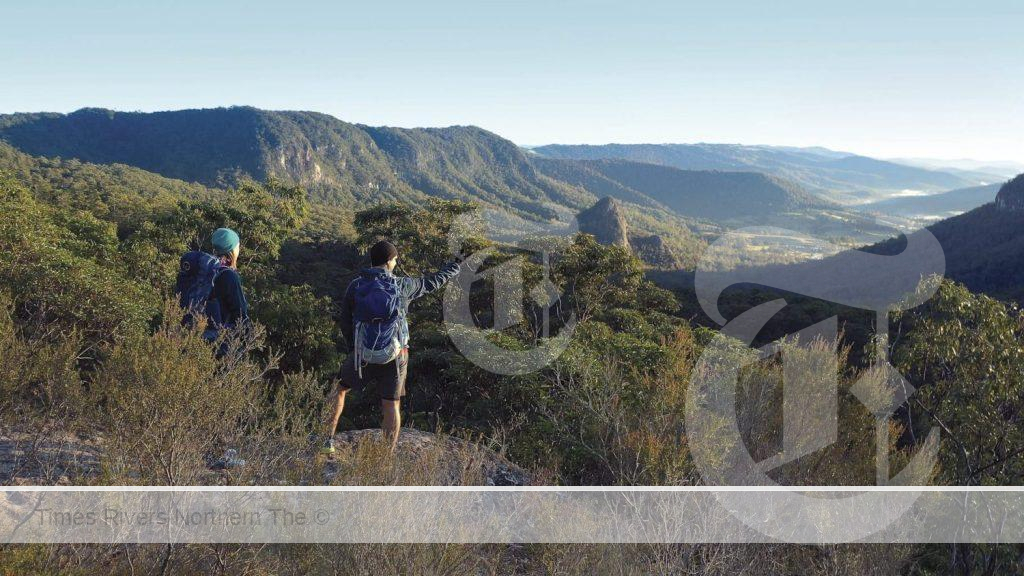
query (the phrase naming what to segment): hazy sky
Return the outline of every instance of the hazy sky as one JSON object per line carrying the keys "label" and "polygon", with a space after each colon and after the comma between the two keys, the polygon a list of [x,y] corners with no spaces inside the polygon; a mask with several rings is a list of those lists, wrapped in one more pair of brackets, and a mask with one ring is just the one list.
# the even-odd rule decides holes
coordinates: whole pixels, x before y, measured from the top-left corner
{"label": "hazy sky", "polygon": [[820,145],[878,156],[916,156],[1024,160],[1024,1],[862,1],[538,2],[485,1],[267,2],[98,2],[6,2],[0,41],[0,111],[70,111],[87,105],[134,111],[247,104],[265,108],[317,110],[354,122],[403,126],[480,125],[522,144],[634,142],[735,142],[751,144]]}

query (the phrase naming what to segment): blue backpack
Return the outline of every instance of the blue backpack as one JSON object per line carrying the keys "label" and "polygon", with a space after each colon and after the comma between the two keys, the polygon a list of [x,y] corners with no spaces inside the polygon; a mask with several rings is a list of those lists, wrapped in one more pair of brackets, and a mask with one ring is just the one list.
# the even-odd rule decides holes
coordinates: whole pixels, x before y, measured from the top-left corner
{"label": "blue backpack", "polygon": [[401,301],[401,292],[397,279],[389,274],[363,275],[354,282],[355,362],[361,378],[362,367],[367,364],[385,364],[396,360],[408,342],[408,332]]}
{"label": "blue backpack", "polygon": [[217,276],[226,268],[217,257],[200,251],[194,251],[184,254],[181,258],[176,283],[175,292],[178,296],[181,307],[187,310],[185,318],[186,322],[191,324],[195,320],[194,315],[197,311],[205,314],[206,306],[214,287]]}

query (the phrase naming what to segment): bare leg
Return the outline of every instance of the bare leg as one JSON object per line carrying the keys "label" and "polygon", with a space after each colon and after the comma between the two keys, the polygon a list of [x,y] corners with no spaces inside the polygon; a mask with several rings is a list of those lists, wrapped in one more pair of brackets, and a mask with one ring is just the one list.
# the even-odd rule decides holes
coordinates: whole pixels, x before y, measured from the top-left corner
{"label": "bare leg", "polygon": [[400,407],[400,400],[381,400],[381,408],[383,417],[382,430],[385,438],[390,444],[392,453],[396,449],[401,424]]}
{"label": "bare leg", "polygon": [[349,389],[339,387],[336,396],[336,402],[332,416],[328,423],[328,427],[326,433],[328,437],[333,437],[336,431],[337,426],[344,408],[345,400],[348,390]]}

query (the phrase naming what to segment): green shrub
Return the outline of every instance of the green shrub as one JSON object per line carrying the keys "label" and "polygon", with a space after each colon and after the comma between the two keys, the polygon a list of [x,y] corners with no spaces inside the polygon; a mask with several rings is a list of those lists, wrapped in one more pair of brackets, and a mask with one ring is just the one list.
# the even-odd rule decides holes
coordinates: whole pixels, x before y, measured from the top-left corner
{"label": "green shrub", "polygon": [[64,329],[76,329],[90,338],[138,334],[158,311],[159,298],[153,290],[129,277],[116,259],[117,237],[113,225],[101,222],[86,213],[72,213],[40,204],[22,188],[9,179],[0,178],[0,211],[6,215],[0,222],[0,286],[6,287],[18,308],[49,321],[59,322]]}

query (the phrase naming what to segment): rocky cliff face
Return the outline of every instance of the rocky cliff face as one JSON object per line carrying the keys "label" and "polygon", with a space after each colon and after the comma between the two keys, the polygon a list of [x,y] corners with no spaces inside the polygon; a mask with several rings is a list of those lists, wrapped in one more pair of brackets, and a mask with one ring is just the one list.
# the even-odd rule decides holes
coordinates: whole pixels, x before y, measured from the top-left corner
{"label": "rocky cliff face", "polygon": [[593,235],[601,244],[622,246],[623,247],[630,248],[627,224],[621,208],[617,201],[610,197],[604,197],[593,206],[577,215],[580,231]]}
{"label": "rocky cliff face", "polygon": [[631,234],[622,209],[618,201],[611,197],[604,197],[590,208],[578,214],[577,218],[581,232],[593,235],[600,244],[621,246],[631,250],[645,263],[658,268],[679,268],[682,264],[662,238],[657,235],[639,235]]}
{"label": "rocky cliff face", "polygon": [[1012,211],[1024,211],[1024,174],[1021,174],[1003,185],[996,197],[995,203],[998,209]]}

